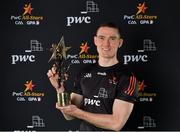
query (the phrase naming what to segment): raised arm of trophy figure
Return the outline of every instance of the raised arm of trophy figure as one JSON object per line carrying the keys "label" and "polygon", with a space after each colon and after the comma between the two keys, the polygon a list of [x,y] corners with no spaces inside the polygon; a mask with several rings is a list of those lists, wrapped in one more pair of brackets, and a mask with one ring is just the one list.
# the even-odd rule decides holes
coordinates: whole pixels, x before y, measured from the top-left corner
{"label": "raised arm of trophy figure", "polygon": [[65,46],[64,37],[62,35],[60,42],[58,44],[61,48],[62,55],[65,60],[67,59],[67,57],[66,52],[72,47],[67,47]]}

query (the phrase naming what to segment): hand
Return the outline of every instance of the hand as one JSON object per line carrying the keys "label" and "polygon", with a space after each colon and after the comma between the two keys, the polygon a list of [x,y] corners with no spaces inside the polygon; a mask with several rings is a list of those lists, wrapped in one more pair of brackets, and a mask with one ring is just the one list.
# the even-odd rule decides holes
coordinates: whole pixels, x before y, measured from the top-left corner
{"label": "hand", "polygon": [[59,86],[59,80],[58,82],[59,76],[60,75],[56,72],[57,70],[57,68],[54,64],[53,66],[49,71],[48,69],[47,75],[52,85],[56,90],[59,94],[60,93],[64,92],[64,86],[62,82]]}
{"label": "hand", "polygon": [[56,108],[59,110],[64,114],[70,115],[71,116],[75,116],[75,111],[79,109],[78,108],[76,105],[70,105],[62,107],[59,106],[57,102],[56,104]]}

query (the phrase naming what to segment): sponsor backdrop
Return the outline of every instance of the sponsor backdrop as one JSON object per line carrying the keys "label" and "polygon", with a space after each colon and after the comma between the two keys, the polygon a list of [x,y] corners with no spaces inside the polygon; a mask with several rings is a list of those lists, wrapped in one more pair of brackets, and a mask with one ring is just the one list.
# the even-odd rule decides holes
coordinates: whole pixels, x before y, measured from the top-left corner
{"label": "sponsor backdrop", "polygon": [[177,34],[179,33],[178,20],[174,19],[178,17],[178,8],[174,2],[168,3],[164,1],[134,0],[110,0],[78,0],[74,1],[70,0],[37,1],[33,0],[15,0],[2,4],[1,21],[1,76],[0,117],[1,121],[0,130],[23,131],[56,130],[79,130],[79,126],[80,120],[76,119],[72,121],[66,121],[60,112],[55,108],[56,98],[56,93],[49,81],[46,74],[53,64],[53,62],[48,62],[52,54],[49,50],[53,44],[57,44],[63,36],[65,45],[71,47],[67,53],[67,62],[71,64],[69,71],[69,79],[67,82],[67,86],[70,91],[73,84],[74,77],[82,67],[95,63],[98,57],[93,40],[97,25],[104,22],[111,21],[118,23],[121,28],[122,36],[124,39],[124,45],[119,51],[118,56],[121,63],[129,67],[136,75],[139,81],[139,96],[132,114],[123,130],[134,130],[138,131],[151,130],[180,130],[179,121],[180,123],[179,104],[179,84],[180,80],[179,76],[180,72],[179,68],[180,64],[179,59],[179,47]]}

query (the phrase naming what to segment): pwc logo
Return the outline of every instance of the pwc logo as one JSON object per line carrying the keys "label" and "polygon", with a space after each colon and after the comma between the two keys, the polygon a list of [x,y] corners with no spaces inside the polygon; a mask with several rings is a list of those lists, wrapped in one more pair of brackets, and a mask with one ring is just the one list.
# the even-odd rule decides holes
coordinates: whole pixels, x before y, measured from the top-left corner
{"label": "pwc logo", "polygon": [[84,106],[90,105],[93,106],[97,106],[97,107],[101,106],[101,102],[100,98],[105,98],[103,99],[107,98],[105,99],[109,98],[108,91],[107,92],[106,88],[101,87],[100,89],[99,87],[99,90],[97,94],[98,95],[93,95],[94,98],[84,98]]}
{"label": "pwc logo", "polygon": [[42,52],[43,50],[42,44],[38,41],[36,40],[30,40],[30,49],[24,51],[26,52],[22,54],[15,54],[11,55],[11,64],[15,65],[13,64],[26,63],[34,63],[36,60],[36,56],[33,54],[30,53],[35,52]]}
{"label": "pwc logo", "polygon": [[84,106],[85,106],[89,105],[94,106],[94,105],[99,107],[100,105],[100,100],[94,99],[84,98]]}
{"label": "pwc logo", "polygon": [[123,56],[124,58],[124,63],[125,65],[129,63],[130,62],[147,62],[148,60],[148,55],[125,55]]}
{"label": "pwc logo", "polygon": [[[123,55],[124,60],[124,64],[126,65],[130,63],[145,63],[149,61],[149,58],[152,58],[148,56],[152,55],[151,54],[156,52],[157,50],[157,48],[155,42],[150,39],[144,39],[143,42],[143,48],[137,50],[138,54],[136,53],[137,54],[133,54]],[[148,51],[148,55],[147,53]]]}
{"label": "pwc logo", "polygon": [[67,16],[66,19],[67,23],[66,21],[66,26],[71,26],[75,24],[90,24],[91,22],[91,17],[88,15],[85,14],[92,13],[98,13],[99,11],[98,4],[93,1],[86,1],[86,10],[80,12],[80,14],[81,14],[83,15],[71,16]]}
{"label": "pwc logo", "polygon": [[72,17],[67,17],[67,26],[71,26],[73,23],[76,24],[80,24],[84,23],[88,24],[91,23],[91,17],[89,16],[74,16],[76,17],[70,16]]}
{"label": "pwc logo", "polygon": [[32,62],[30,63],[35,62],[35,55],[26,55],[22,54],[24,55],[11,55],[12,60],[11,64],[17,64],[17,62],[23,63],[28,62]]}

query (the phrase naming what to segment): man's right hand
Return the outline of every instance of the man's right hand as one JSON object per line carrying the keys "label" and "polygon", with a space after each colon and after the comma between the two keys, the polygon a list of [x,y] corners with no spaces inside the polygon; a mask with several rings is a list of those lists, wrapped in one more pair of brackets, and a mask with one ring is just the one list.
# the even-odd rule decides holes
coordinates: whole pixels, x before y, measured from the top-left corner
{"label": "man's right hand", "polygon": [[49,71],[48,69],[47,75],[52,85],[56,90],[59,94],[60,93],[64,92],[64,88],[63,83],[59,84],[58,78],[59,80],[59,74],[55,71],[57,71],[57,68],[54,64],[53,66]]}

